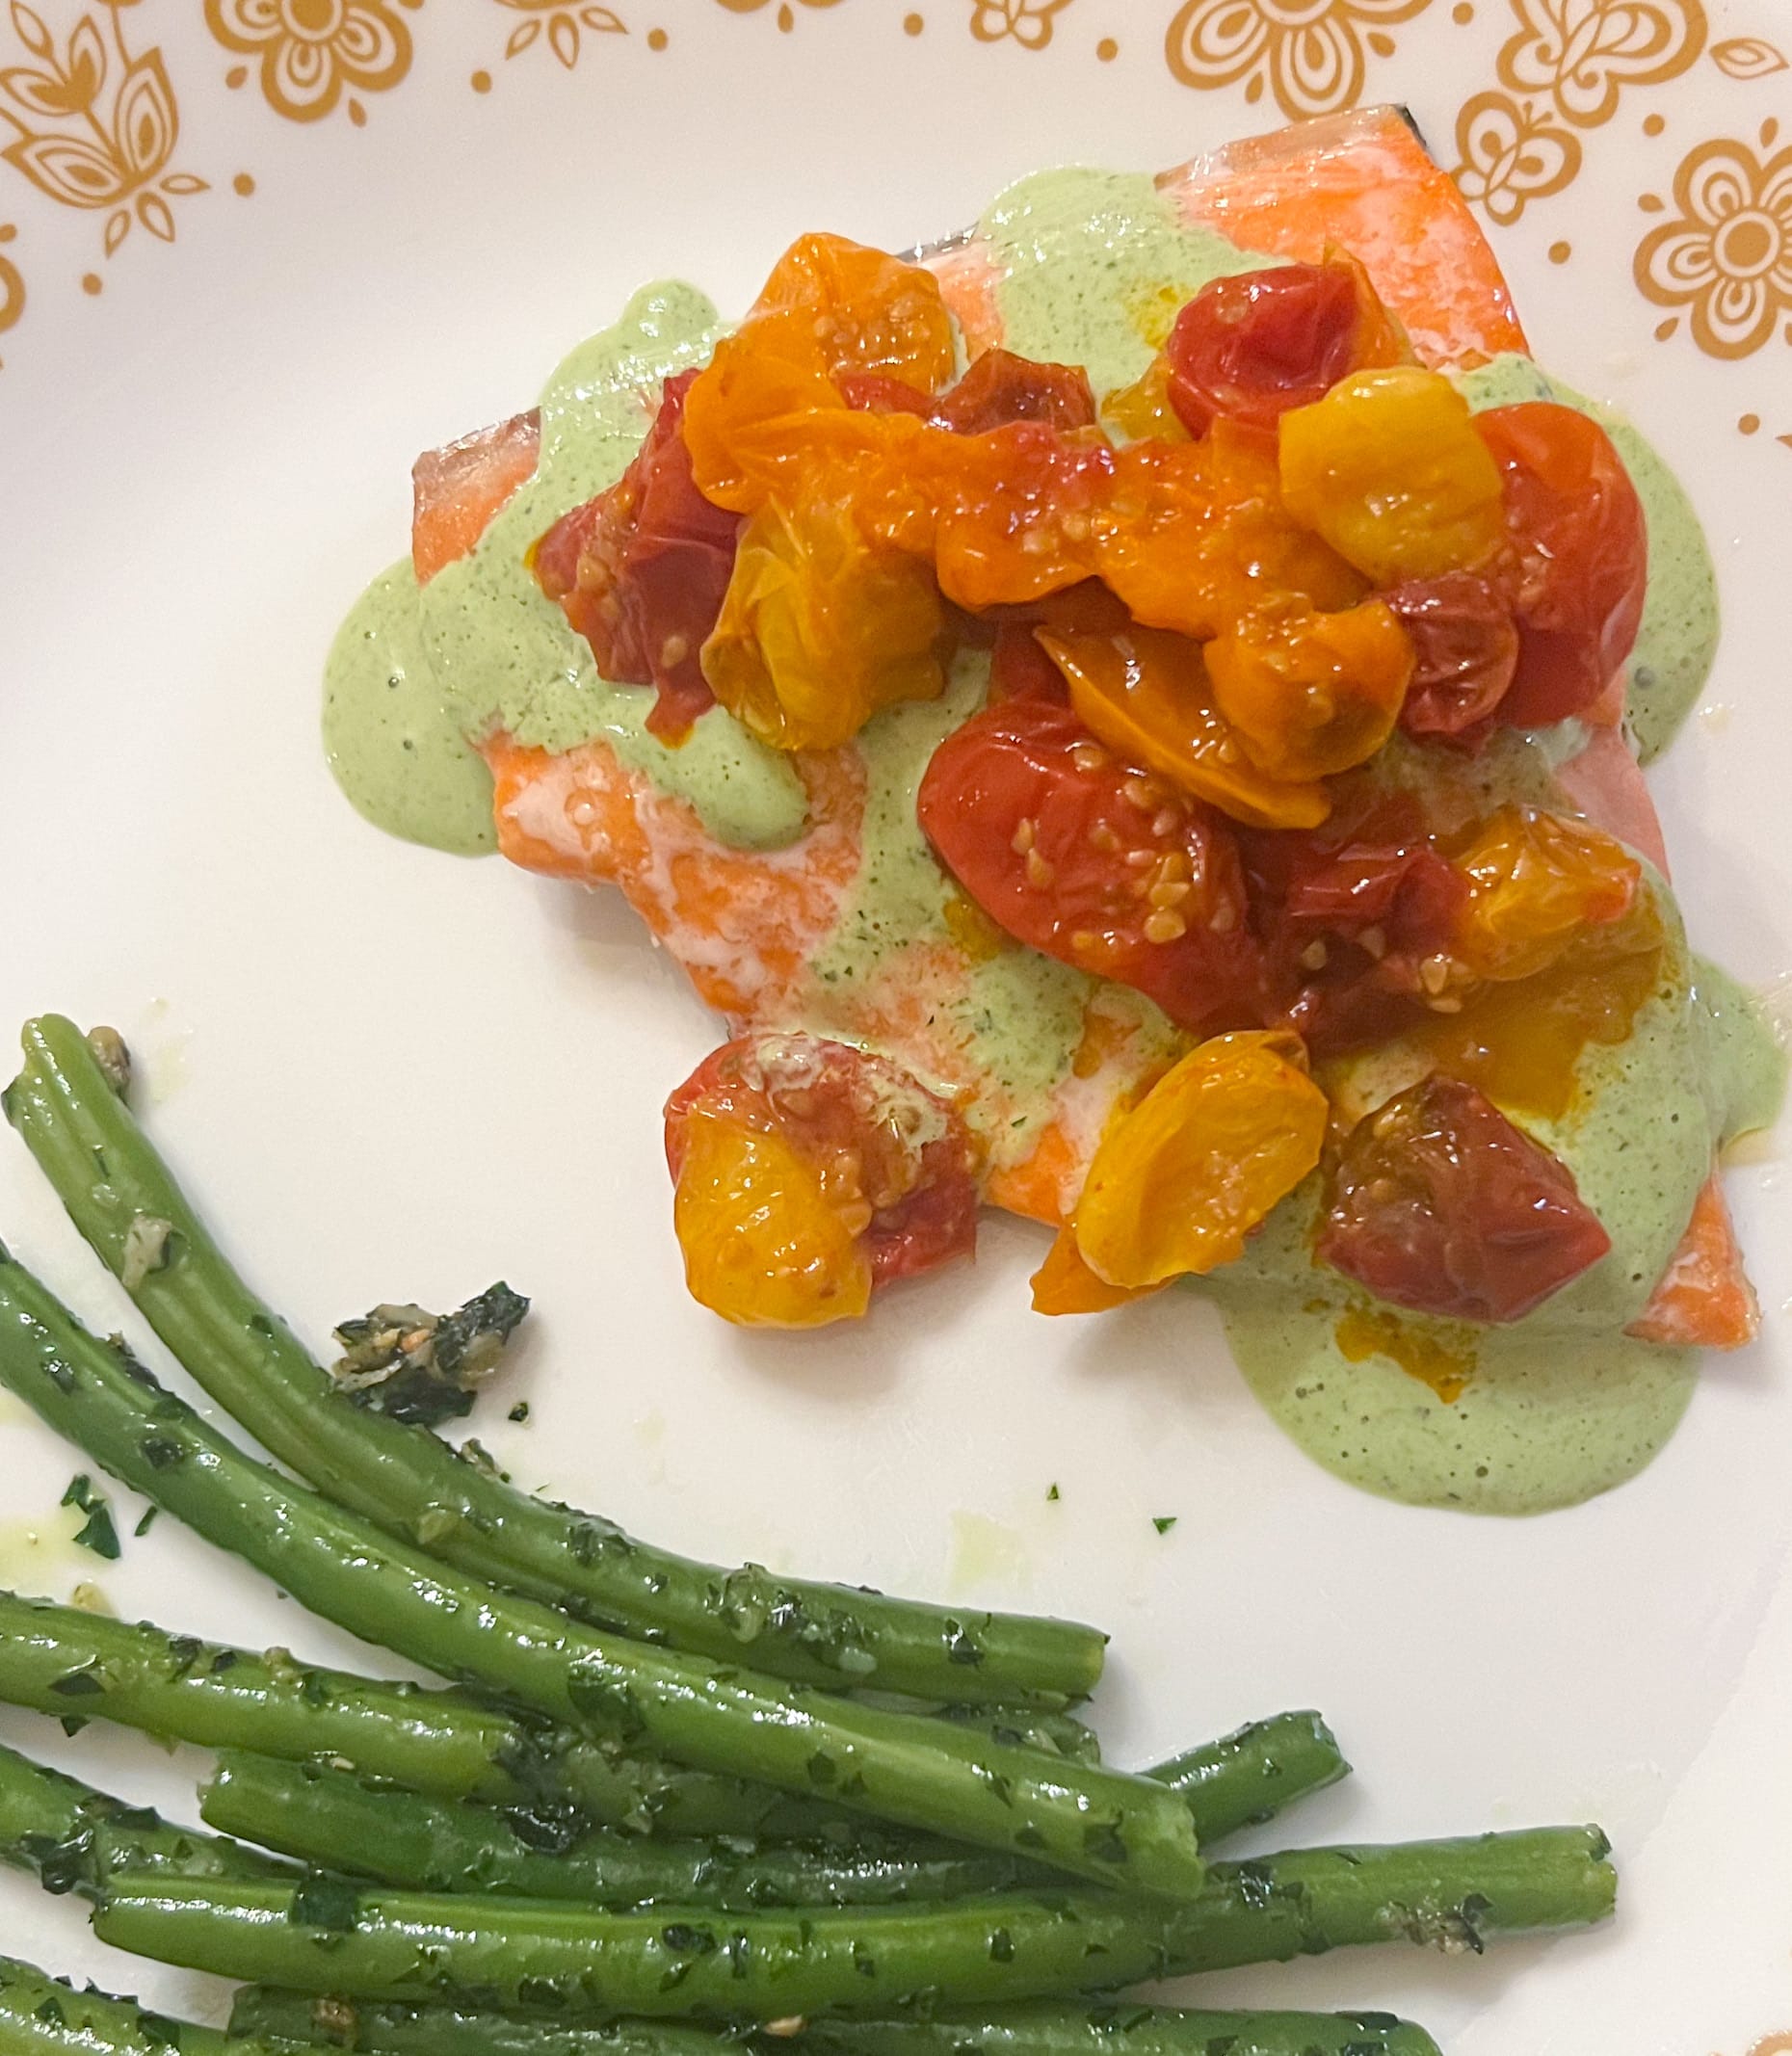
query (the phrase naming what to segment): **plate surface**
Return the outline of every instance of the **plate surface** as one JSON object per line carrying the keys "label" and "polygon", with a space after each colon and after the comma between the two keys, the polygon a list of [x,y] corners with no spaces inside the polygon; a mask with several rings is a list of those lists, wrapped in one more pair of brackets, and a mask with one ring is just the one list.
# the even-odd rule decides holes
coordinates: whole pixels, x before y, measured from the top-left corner
{"label": "plate surface", "polygon": [[[977,1265],[889,1300],[858,1332],[788,1340],[727,1332],[684,1298],[666,1200],[656,1108],[718,1032],[618,903],[382,839],[335,794],[317,744],[318,673],[332,628],[365,578],[403,548],[415,451],[526,405],[550,366],[648,277],[687,275],[738,307],[792,234],[825,224],[895,248],[964,224],[1013,176],[1056,161],[1154,168],[1281,119],[1380,98],[1405,100],[1488,220],[1541,359],[1637,419],[1689,481],[1722,575],[1726,639],[1706,700],[1654,778],[1696,936],[1757,987],[1792,970],[1792,731],[1784,702],[1792,433],[1792,26],[1781,0],[17,0],[0,29],[0,872],[8,890],[0,1022],[50,1007],[117,1023],[140,1053],[154,1129],[251,1276],[306,1335],[384,1297],[446,1304],[503,1275],[537,1298],[535,1332],[511,1378],[534,1417],[479,1431],[513,1471],[690,1552],[1097,1619],[1117,1639],[1100,1712],[1115,1760],[1133,1761],[1288,1704],[1326,1709],[1359,1773],[1286,1824],[1293,1839],[1388,1838],[1571,1817],[1604,1821],[1625,1865],[1622,1917],[1598,1937],[1457,1963],[1385,1950],[1208,1982],[1214,1996],[1404,2009],[1467,2056],[1768,2056],[1792,2029],[1792,1791],[1782,1742],[1792,1692],[1792,1398],[1779,1316],[1792,1290],[1792,1204],[1775,1143],[1757,1147],[1730,1185],[1770,1325],[1761,1347],[1708,1366],[1684,1431],[1634,1485],[1576,1512],[1508,1525],[1380,1504],[1323,1475],[1257,1412],[1200,1305],[1161,1300],[1091,1325],[1042,1323],[1024,1305],[1038,1234],[992,1220]],[[165,1520],[110,1567],[72,1549],[57,1501],[77,1463],[9,1403],[0,1423],[0,1582],[63,1597],[87,1578],[120,1614],[381,1666]],[[3,1945],[60,1969],[214,2014],[221,1991],[100,1951],[74,1907],[0,1879]],[[0,1231],[94,1323],[137,1332],[9,1137],[0,1143]],[[198,1756],[8,1715],[0,1736],[190,1817]],[[80,89],[61,112],[22,76],[70,65]]]}

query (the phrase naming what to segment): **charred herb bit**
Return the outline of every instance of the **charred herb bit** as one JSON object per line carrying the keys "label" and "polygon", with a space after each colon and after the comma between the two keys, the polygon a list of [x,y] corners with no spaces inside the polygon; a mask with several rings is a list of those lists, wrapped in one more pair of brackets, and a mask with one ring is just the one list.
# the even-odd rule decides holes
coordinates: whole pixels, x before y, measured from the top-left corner
{"label": "charred herb bit", "polygon": [[1058,1484],[1054,1482],[1048,1488],[1045,1495],[1047,1502],[1058,1502],[1061,1498],[1061,1492]]}
{"label": "charred herb bit", "polygon": [[479,1387],[496,1369],[506,1345],[529,1309],[529,1301],[500,1280],[444,1318],[414,1304],[381,1304],[362,1316],[338,1324],[333,1335],[344,1353],[329,1368],[339,1391],[356,1405],[407,1424],[430,1427],[469,1413]]}
{"label": "charred herb bit", "polygon": [[73,1539],[75,1543],[109,1561],[118,1561],[121,1553],[120,1543],[108,1501],[93,1488],[88,1473],[74,1476],[60,1503],[64,1507],[72,1507],[88,1515],[86,1522]]}
{"label": "charred herb bit", "polygon": [[356,1925],[360,1889],[350,1881],[313,1873],[308,1876],[292,1891],[289,1923],[335,1934],[352,1933]]}
{"label": "charred herb bit", "polygon": [[511,1408],[507,1417],[510,1422],[520,1425],[528,1422],[531,1410],[530,1402],[520,1401]]}

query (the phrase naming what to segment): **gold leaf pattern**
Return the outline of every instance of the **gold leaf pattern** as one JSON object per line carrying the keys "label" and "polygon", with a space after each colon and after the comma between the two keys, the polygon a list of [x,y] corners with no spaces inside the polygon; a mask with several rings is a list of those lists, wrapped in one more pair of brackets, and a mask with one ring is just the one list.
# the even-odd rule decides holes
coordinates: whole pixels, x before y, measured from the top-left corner
{"label": "gold leaf pattern", "polygon": [[[741,14],[757,13],[772,4],[772,0],[718,0],[718,4],[730,13]],[[787,33],[794,29],[797,16],[789,0],[777,0],[775,16],[778,30]],[[839,0],[799,0],[802,7],[819,10],[839,4]]]}
{"label": "gold leaf pattern", "polygon": [[582,31],[596,34],[627,34],[626,24],[612,8],[586,0],[497,0],[497,4],[525,16],[508,37],[504,57],[511,60],[537,44],[545,33],[546,46],[563,66],[569,70],[576,66],[582,50]]}
{"label": "gold leaf pattern", "polygon": [[[7,332],[22,319],[27,304],[27,293],[24,277],[19,269],[4,251],[0,250],[0,334]],[[0,224],[0,244],[11,243],[16,232],[13,224]]]}
{"label": "gold leaf pattern", "polygon": [[1167,32],[1166,56],[1172,73],[1183,83],[1205,91],[1244,81],[1248,103],[1259,100],[1267,85],[1285,115],[1292,119],[1346,111],[1359,104],[1365,81],[1364,39],[1368,32],[1415,17],[1431,0],[1185,0]]}
{"label": "gold leaf pattern", "polygon": [[1039,50],[1051,43],[1055,17],[1071,0],[972,0],[971,34],[979,41],[991,42],[1012,39],[1026,49]]}
{"label": "gold leaf pattern", "polygon": [[1580,128],[1603,125],[1616,112],[1623,86],[1665,83],[1691,68],[1702,51],[1708,32],[1704,0],[1511,0],[1519,27],[1499,53],[1498,77],[1515,93],[1546,94],[1560,119]]}
{"label": "gold leaf pattern", "polygon": [[[1713,357],[1732,359],[1750,356],[1772,341],[1782,318],[1792,314],[1792,146],[1765,159],[1740,140],[1718,138],[1700,145],[1683,161],[1675,174],[1673,202],[1679,212],[1651,230],[1639,246],[1634,262],[1635,280],[1646,298],[1663,308],[1690,308],[1690,329],[1700,349]],[[1761,132],[1763,152],[1775,140],[1778,126],[1770,121]]]}
{"label": "gold leaf pattern", "polygon": [[40,13],[22,0],[12,0],[10,19],[21,45],[42,66],[13,66],[0,71],[0,120],[14,133],[0,154],[43,196],[63,206],[107,214],[101,245],[108,257],[121,246],[135,219],[159,240],[172,242],[176,225],[166,196],[184,197],[207,190],[202,178],[168,171],[180,137],[178,108],[159,47],[133,57],[123,34],[119,12],[131,0],[101,0],[100,10],[79,14],[59,50],[54,31]]}
{"label": "gold leaf pattern", "polygon": [[1461,158],[1452,174],[1468,201],[1483,207],[1492,221],[1503,226],[1517,222],[1529,202],[1563,191],[1579,174],[1584,150],[1578,135],[1555,125],[1546,112],[1540,116],[1532,102],[1519,103],[1502,92],[1492,91],[1476,95],[1463,105],[1458,119],[1455,141]]}
{"label": "gold leaf pattern", "polygon": [[1746,37],[1730,39],[1713,45],[1710,52],[1713,62],[1731,78],[1747,81],[1765,77],[1788,68],[1788,59],[1776,45],[1762,39]]}
{"label": "gold leaf pattern", "polygon": [[[225,50],[259,59],[261,92],[272,110],[289,120],[308,123],[326,119],[353,89],[369,93],[390,91],[409,73],[413,54],[410,31],[387,0],[205,0],[205,19],[212,36]],[[365,119],[359,102],[349,98],[351,118]]]}

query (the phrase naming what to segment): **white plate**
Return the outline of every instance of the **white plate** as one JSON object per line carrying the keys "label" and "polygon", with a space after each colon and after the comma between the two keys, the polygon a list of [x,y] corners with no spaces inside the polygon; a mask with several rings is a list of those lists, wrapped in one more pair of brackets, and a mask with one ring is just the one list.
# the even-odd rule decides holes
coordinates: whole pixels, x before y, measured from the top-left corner
{"label": "white plate", "polygon": [[[1792,497],[1792,132],[1791,20],[1771,0],[619,0],[619,10],[541,0],[38,1],[0,16],[0,67],[37,66],[88,17],[110,60],[92,115],[105,131],[131,53],[129,142],[102,152],[85,116],[43,117],[0,85],[0,1022],[52,1006],[119,1025],[144,1060],[155,1130],[255,1279],[307,1334],[383,1296],[444,1303],[503,1274],[537,1297],[537,1333],[516,1375],[534,1421],[481,1430],[516,1472],[690,1551],[1096,1618],[1117,1635],[1100,1714],[1118,1761],[1143,1757],[1288,1704],[1326,1708],[1360,1775],[1284,1824],[1289,1838],[1391,1837],[1597,1816],[1616,1836],[1626,1879],[1621,1920],[1601,1937],[1456,1964],[1390,1949],[1211,1982],[1227,1998],[1400,2007],[1484,2056],[1742,2056],[1792,2025],[1792,1790],[1782,1740],[1792,1692],[1791,1402],[1776,1318],[1792,1288],[1792,1204],[1768,1148],[1730,1181],[1771,1321],[1764,1346],[1709,1365],[1684,1432],[1640,1481],[1580,1511],[1515,1525],[1413,1512],[1358,1495],[1315,1469],[1257,1412],[1199,1305],[1157,1302],[1094,1326],[1044,1324],[1024,1309],[1037,1234],[991,1221],[978,1265],[890,1302],[856,1334],[758,1341],[725,1331],[684,1298],[668,1217],[656,1107],[717,1032],[618,904],[382,839],[336,796],[317,746],[318,672],[331,629],[366,576],[404,547],[413,453],[526,403],[556,358],[648,276],[687,274],[737,306],[794,232],[827,224],[894,247],[964,224],[1012,176],[1067,159],[1156,168],[1229,136],[1351,98],[1403,98],[1483,200],[1540,356],[1638,419],[1688,479],[1714,539],[1728,625],[1709,699],[1654,780],[1697,936],[1755,984],[1792,966],[1786,532]],[[380,1666],[165,1520],[112,1568],[69,1550],[56,1502],[76,1462],[11,1409],[0,1452],[0,1580],[63,1595],[92,1575],[120,1613]],[[5,1880],[3,1946],[197,2011],[220,1994],[98,1950],[79,1912]],[[100,1326],[124,1316],[10,1138],[0,1147],[0,1227]],[[4,1737],[189,1814],[198,1757],[11,1716]],[[1688,165],[1724,161],[1699,271],[1678,306],[1636,254]],[[91,150],[25,147],[27,130]]]}

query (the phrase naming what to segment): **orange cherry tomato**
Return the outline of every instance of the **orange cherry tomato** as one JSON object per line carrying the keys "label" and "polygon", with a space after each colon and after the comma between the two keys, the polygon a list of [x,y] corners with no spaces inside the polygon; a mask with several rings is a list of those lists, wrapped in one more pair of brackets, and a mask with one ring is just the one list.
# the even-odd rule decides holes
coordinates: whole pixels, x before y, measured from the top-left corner
{"label": "orange cherry tomato", "polygon": [[1275,778],[1295,783],[1338,774],[1372,757],[1391,734],[1413,672],[1413,648],[1394,615],[1378,599],[1337,614],[1252,615],[1205,646],[1204,660],[1216,706],[1258,769]]}
{"label": "orange cherry tomato", "polygon": [[900,701],[936,699],[944,684],[945,621],[938,592],[926,563],[866,539],[850,506],[808,493],[792,505],[771,498],[748,521],[740,537],[733,570],[714,631],[701,649],[704,677],[715,696],[758,740],[781,750],[826,750],[845,744],[881,708]]}
{"label": "orange cherry tomato", "polygon": [[1130,441],[1151,439],[1173,443],[1191,439],[1169,396],[1170,365],[1161,351],[1139,378],[1127,386],[1113,389],[1101,399],[1100,420]]}
{"label": "orange cherry tomato", "polygon": [[1283,1032],[1247,1031],[1211,1038],[1184,1057],[1102,1138],[1077,1204],[1073,1225],[1078,1250],[1097,1278],[1117,1287],[1143,1288],[1187,1274],[1205,1275],[1241,1255],[1247,1236],[1318,1164],[1330,1112],[1325,1095],[1308,1075],[1300,1040]]}
{"label": "orange cherry tomato", "polygon": [[1110,635],[1041,632],[1039,637],[1068,683],[1072,707],[1097,738],[1130,761],[1147,766],[1186,794],[1212,804],[1235,820],[1253,827],[1312,828],[1325,818],[1331,804],[1323,786],[1314,781],[1282,781],[1257,769],[1231,725],[1218,710],[1199,645],[1161,631],[1138,628]]}
{"label": "orange cherry tomato", "polygon": [[1109,1284],[1091,1268],[1078,1247],[1073,1228],[1061,1228],[1043,1261],[1031,1279],[1033,1311],[1052,1316],[1108,1311],[1146,1296],[1160,1287],[1132,1288]]}
{"label": "orange cherry tomato", "polygon": [[1505,520],[1500,473],[1463,399],[1443,376],[1411,365],[1352,372],[1316,404],[1297,409],[1280,417],[1280,480],[1287,508],[1380,587],[1478,567],[1492,559],[1505,539]]}
{"label": "orange cherry tomato", "polygon": [[814,233],[798,238],[778,260],[742,328],[775,329],[793,357],[804,355],[830,377],[849,372],[882,374],[931,393],[947,384],[955,369],[956,348],[952,323],[934,273],[835,234]]}

